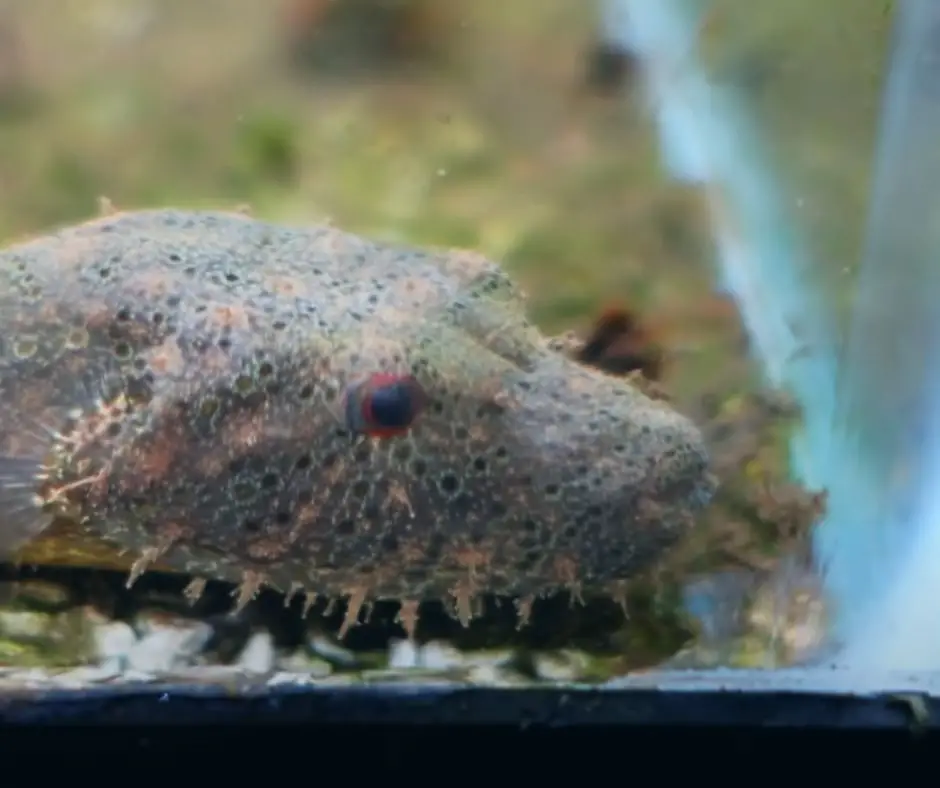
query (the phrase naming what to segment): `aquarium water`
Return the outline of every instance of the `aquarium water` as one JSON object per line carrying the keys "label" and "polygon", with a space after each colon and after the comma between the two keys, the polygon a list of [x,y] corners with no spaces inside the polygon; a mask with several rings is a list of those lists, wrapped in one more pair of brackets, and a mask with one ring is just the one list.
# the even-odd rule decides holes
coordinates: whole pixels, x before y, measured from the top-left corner
{"label": "aquarium water", "polygon": [[887,72],[867,225],[849,328],[837,333],[831,309],[811,277],[814,264],[801,240],[796,196],[784,194],[762,147],[767,143],[749,117],[746,96],[710,79],[698,58],[698,44],[707,3],[702,0],[604,0],[601,25],[606,39],[637,55],[643,63],[645,97],[659,133],[664,167],[672,178],[697,184],[708,193],[717,244],[717,286],[735,298],[770,386],[786,389],[798,399],[804,415],[802,428],[792,437],[792,473],[810,488],[828,490],[828,513],[815,534],[815,550],[832,616],[832,639],[842,663],[875,668],[940,669],[940,575],[933,571],[940,557],[940,267],[934,258],[940,248],[940,4],[934,0],[902,0],[896,5],[891,56]]}

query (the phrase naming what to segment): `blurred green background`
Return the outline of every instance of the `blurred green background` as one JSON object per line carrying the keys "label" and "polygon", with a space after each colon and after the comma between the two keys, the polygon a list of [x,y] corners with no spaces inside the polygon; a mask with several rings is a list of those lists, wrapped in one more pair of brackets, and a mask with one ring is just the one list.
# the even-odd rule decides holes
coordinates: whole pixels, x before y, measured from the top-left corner
{"label": "blurred green background", "polygon": [[[714,251],[704,193],[664,178],[637,64],[623,61],[624,82],[606,88],[589,78],[598,39],[598,3],[581,0],[278,0],[9,0],[0,7],[0,240],[10,240],[91,216],[103,194],[121,209],[163,205],[230,208],[246,204],[260,217],[293,222],[329,221],[375,238],[429,245],[473,247],[504,263],[529,293],[532,316],[546,333],[586,328],[599,308],[613,301],[634,304],[649,318],[670,355],[667,384],[679,407],[701,420],[731,415],[757,435],[755,448],[728,455],[735,471],[746,483],[765,473],[751,463],[770,442],[771,476],[786,477],[779,428],[748,420],[745,398],[758,381],[734,307],[712,294]],[[740,92],[760,129],[795,220],[810,245],[814,281],[837,307],[844,302],[859,253],[892,6],[883,0],[690,0],[702,8],[698,52],[715,80]],[[727,499],[705,535],[710,541],[731,519],[757,523],[760,538],[775,548],[780,536],[753,503]],[[749,540],[732,530],[723,536],[740,547]]]}
{"label": "blurred green background", "polygon": [[[579,0],[281,0],[273,4],[238,0],[10,0],[0,9],[0,237],[8,238],[88,216],[102,193],[127,208],[165,203],[220,206],[248,203],[261,215],[288,220],[332,219],[351,229],[391,239],[475,247],[505,262],[530,290],[535,318],[549,331],[569,327],[608,298],[624,298],[680,318],[673,322],[690,342],[708,344],[712,312],[687,308],[708,289],[711,246],[699,195],[663,182],[639,84],[599,96],[584,81],[597,32],[598,3]],[[810,0],[693,0],[703,7],[700,53],[718,81],[739,87],[765,130],[781,174],[788,180],[800,220],[823,259],[838,262],[817,275],[831,286],[856,259],[891,4],[880,0],[832,0],[823,6]]]}
{"label": "blurred green background", "polygon": [[[533,316],[548,332],[575,327],[607,300],[624,298],[664,317],[672,344],[685,351],[672,376],[679,390],[715,382],[714,352],[725,354],[729,325],[707,301],[712,250],[702,198],[692,190],[663,181],[639,80],[629,78],[622,90],[597,91],[585,79],[597,33],[598,3],[575,0],[219,0],[8,0],[0,12],[0,238],[16,237],[91,215],[100,194],[129,209],[158,204],[230,206],[248,202],[259,215],[284,220],[332,220],[350,229],[388,239],[477,248],[504,262],[531,293]],[[820,284],[838,294],[857,255],[891,5],[883,0],[753,0],[689,0],[703,6],[699,52],[716,78],[741,90],[766,133],[771,153],[788,185],[798,219],[814,243]]]}

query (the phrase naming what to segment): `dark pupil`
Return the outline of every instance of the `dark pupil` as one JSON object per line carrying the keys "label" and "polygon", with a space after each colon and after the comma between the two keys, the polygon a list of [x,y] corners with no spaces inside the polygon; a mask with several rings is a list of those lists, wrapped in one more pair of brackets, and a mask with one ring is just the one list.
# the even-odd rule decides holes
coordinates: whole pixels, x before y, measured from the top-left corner
{"label": "dark pupil", "polygon": [[409,426],[411,419],[411,402],[410,393],[405,385],[401,383],[395,383],[375,389],[371,398],[371,415],[376,426],[387,428],[403,428]]}

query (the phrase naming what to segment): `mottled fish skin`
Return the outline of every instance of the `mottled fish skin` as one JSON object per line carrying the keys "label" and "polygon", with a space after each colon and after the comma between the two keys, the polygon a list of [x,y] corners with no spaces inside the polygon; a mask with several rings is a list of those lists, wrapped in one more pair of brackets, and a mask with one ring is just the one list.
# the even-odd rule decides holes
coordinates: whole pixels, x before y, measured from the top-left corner
{"label": "mottled fish skin", "polygon": [[[83,531],[138,555],[134,576],[155,560],[184,573],[240,583],[242,605],[264,584],[288,592],[349,598],[349,624],[370,599],[400,599],[405,627],[412,631],[421,600],[452,599],[461,621],[469,620],[475,594],[494,593],[519,598],[524,613],[533,597],[559,590],[613,595],[679,539],[714,490],[700,433],[688,420],[627,384],[585,368],[555,352],[525,318],[522,296],[500,267],[473,253],[420,250],[377,243],[328,227],[288,228],[234,213],[163,210],[118,213],[9,247],[0,255],[0,546],[12,551],[58,516],[76,519]],[[344,415],[344,391],[380,371],[415,375],[429,402],[407,434],[380,440],[349,433]]]}

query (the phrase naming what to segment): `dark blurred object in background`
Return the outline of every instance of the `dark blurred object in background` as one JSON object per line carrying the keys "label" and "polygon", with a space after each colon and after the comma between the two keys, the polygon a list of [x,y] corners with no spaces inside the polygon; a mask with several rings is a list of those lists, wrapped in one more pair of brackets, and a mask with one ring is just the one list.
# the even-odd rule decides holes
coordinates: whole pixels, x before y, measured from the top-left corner
{"label": "dark blurred object in background", "polygon": [[7,7],[0,7],[0,118],[15,116],[25,112],[32,106],[36,98],[29,88],[28,71],[24,44],[13,14]]}
{"label": "dark blurred object in background", "polygon": [[596,321],[588,337],[575,356],[579,362],[596,367],[611,375],[626,375],[639,370],[647,380],[658,381],[662,375],[663,353],[653,335],[633,310],[623,306],[615,306],[604,310]]}
{"label": "dark blurred object in background", "polygon": [[283,8],[281,22],[291,59],[298,68],[344,73],[426,65],[440,60],[448,48],[449,34],[455,29],[454,4],[430,0],[287,0]]}
{"label": "dark blurred object in background", "polygon": [[631,86],[641,70],[641,62],[635,54],[618,44],[598,40],[587,55],[587,70],[586,79],[589,88],[603,94],[611,94]]}

